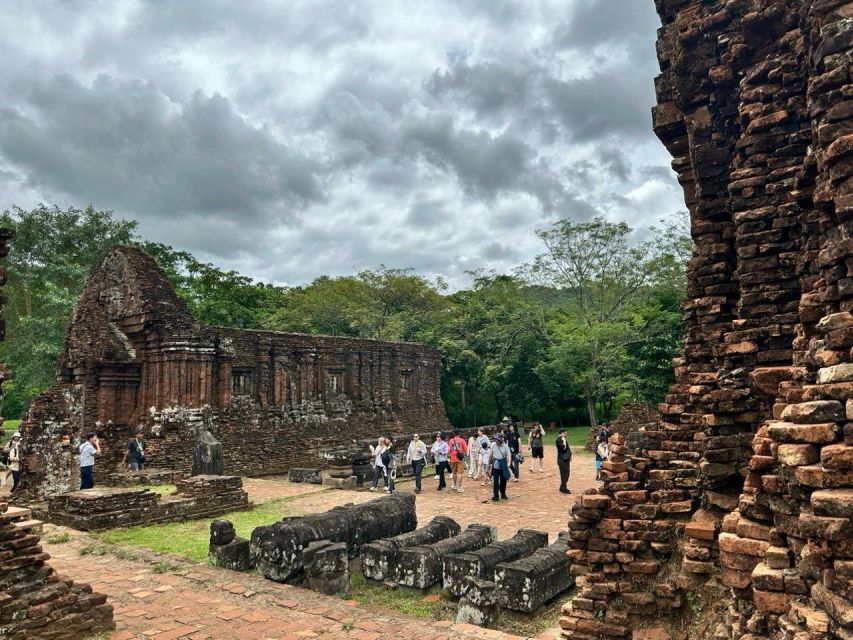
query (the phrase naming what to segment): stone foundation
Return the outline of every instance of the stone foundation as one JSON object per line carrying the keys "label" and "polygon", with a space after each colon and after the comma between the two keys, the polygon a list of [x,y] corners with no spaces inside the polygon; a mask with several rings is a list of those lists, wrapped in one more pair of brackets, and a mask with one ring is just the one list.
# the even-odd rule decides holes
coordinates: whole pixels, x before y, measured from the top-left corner
{"label": "stone foundation", "polygon": [[458,535],[429,545],[404,548],[398,553],[396,581],[398,585],[422,589],[427,589],[443,580],[443,559],[449,554],[456,554],[480,549],[496,540],[496,528],[485,525],[473,524]]}
{"label": "stone foundation", "polygon": [[346,543],[350,557],[356,556],[363,545],[385,537],[413,531],[417,525],[414,494],[397,493],[360,504],[336,507],[326,512],[286,518],[279,522],[254,528],[251,537],[251,559],[261,575],[272,580],[284,582],[303,573],[302,552],[310,543],[323,540]]}
{"label": "stone foundation", "polygon": [[569,533],[561,533],[556,541],[547,547],[538,549],[528,556],[513,561],[497,564],[494,573],[494,581],[498,595],[497,603],[503,608],[526,613],[532,613],[549,600],[573,587],[576,581],[570,572],[570,564],[567,556]]}
{"label": "stone foundation", "polygon": [[466,578],[471,577],[488,581],[494,581],[494,572],[499,563],[511,561],[528,556],[538,549],[548,544],[548,535],[544,532],[526,529],[521,529],[512,538],[492,543],[479,549],[462,553],[452,553],[444,556],[443,577],[443,587],[456,597],[465,595],[467,587]]}
{"label": "stone foundation", "polygon": [[458,535],[461,531],[461,527],[451,518],[444,516],[437,516],[425,526],[414,531],[390,538],[380,540],[363,546],[360,553],[362,573],[366,579],[381,581],[394,579],[397,573],[399,551],[405,548],[431,544]]}
{"label": "stone foundation", "polygon": [[71,492],[48,498],[46,512],[38,511],[40,517],[52,523],[86,531],[205,518],[232,511],[251,509],[247,494],[242,488],[242,481],[239,477],[219,476],[194,476],[178,480],[176,495],[162,496],[145,488],[132,488],[98,487],[91,489]]}

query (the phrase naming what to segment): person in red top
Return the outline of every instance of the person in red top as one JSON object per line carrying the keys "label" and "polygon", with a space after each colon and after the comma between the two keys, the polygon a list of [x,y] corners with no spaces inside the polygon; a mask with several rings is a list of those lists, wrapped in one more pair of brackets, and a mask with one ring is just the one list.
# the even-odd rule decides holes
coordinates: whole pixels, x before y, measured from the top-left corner
{"label": "person in red top", "polygon": [[459,435],[459,430],[455,430],[454,435],[448,443],[448,452],[452,476],[452,489],[462,493],[462,482],[464,474],[464,462],[466,453],[468,449],[467,444],[463,438]]}

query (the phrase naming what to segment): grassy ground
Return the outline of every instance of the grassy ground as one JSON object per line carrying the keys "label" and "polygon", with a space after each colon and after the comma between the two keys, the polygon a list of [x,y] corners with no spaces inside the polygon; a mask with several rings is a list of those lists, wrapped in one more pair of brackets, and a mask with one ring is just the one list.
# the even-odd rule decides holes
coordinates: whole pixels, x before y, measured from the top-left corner
{"label": "grassy ground", "polygon": [[[589,432],[589,426],[580,426],[578,427],[567,427],[566,432],[566,436],[570,447],[585,447]],[[555,445],[558,430],[548,430],[543,438],[543,442],[546,447]],[[522,437],[522,443],[526,449],[527,443],[527,436]]]}
{"label": "grassy ground", "polygon": [[444,619],[448,617],[448,611],[455,609],[455,605],[445,597],[443,590],[437,586],[425,592],[414,589],[400,588],[393,588],[383,585],[370,583],[366,581],[360,571],[355,571],[350,575],[351,599],[374,608],[390,609],[415,617],[431,619]]}
{"label": "grassy ground", "polygon": [[[199,562],[207,560],[209,538],[209,519],[117,529],[94,534],[96,538],[105,543],[117,543],[143,547],[161,553],[174,553]],[[274,522],[289,514],[286,499],[259,504],[251,511],[232,512],[219,517],[230,520],[234,525],[238,536],[248,538],[255,527]]]}

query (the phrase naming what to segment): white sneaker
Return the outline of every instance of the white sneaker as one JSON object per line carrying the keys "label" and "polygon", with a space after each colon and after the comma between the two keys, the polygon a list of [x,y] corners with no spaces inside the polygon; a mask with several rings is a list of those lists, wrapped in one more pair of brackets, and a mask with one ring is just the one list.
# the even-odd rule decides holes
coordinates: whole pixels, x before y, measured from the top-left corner
{"label": "white sneaker", "polygon": [[387,492],[385,493],[390,492],[390,488],[386,487],[385,486],[384,491]]}
{"label": "white sneaker", "polygon": [[457,488],[457,491],[461,493],[462,492],[464,492],[463,488],[461,486]]}
{"label": "white sneaker", "polygon": [[434,478],[437,482],[439,480],[439,476],[437,475],[435,475]]}
{"label": "white sneaker", "polygon": [[375,492],[376,491],[376,487],[372,486],[371,486],[369,490],[372,492]]}

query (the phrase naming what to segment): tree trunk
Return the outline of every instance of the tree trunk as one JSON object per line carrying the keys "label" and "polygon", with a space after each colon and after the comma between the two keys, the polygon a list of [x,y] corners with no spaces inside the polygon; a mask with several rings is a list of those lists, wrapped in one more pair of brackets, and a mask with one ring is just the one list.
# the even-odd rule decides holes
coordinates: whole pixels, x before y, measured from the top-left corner
{"label": "tree trunk", "polygon": [[590,421],[590,426],[593,430],[598,428],[597,412],[596,410],[595,399],[591,395],[587,395],[587,403],[588,413]]}

